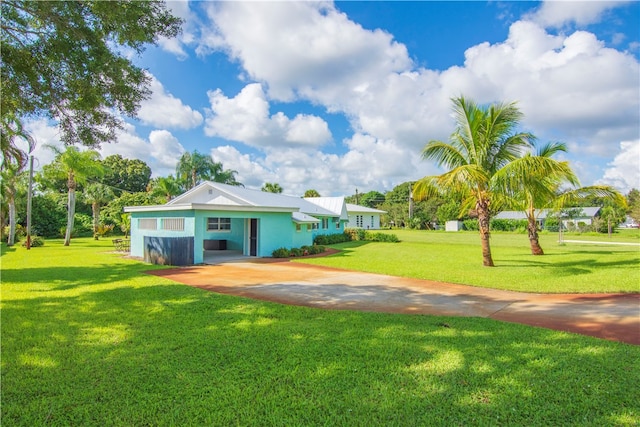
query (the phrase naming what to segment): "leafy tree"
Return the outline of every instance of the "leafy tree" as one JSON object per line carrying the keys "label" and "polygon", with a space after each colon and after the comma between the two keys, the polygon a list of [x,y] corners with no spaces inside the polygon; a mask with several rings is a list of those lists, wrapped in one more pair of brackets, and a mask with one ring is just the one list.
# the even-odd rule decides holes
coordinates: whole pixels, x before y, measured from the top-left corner
{"label": "leafy tree", "polygon": [[150,186],[150,191],[153,196],[157,197],[161,197],[165,202],[169,202],[172,198],[180,194],[181,192],[180,184],[172,174],[167,177],[159,177],[151,181]]}
{"label": "leafy tree", "polygon": [[151,193],[145,192],[138,193],[124,193],[119,197],[108,203],[101,211],[101,223],[121,227],[123,219],[124,209],[125,206],[133,206],[152,205],[156,203],[156,198]]}
{"label": "leafy tree", "polygon": [[216,162],[209,156],[199,153],[197,150],[192,153],[187,152],[182,155],[176,167],[176,177],[183,185],[185,190],[189,190],[203,181],[207,180],[232,185],[243,185],[235,180],[236,171],[230,170],[224,170],[222,163]]}
{"label": "leafy tree", "polygon": [[457,220],[461,218],[461,210],[460,203],[452,200],[442,204],[437,208],[436,215],[439,224],[443,224],[448,221],[452,221]]}
{"label": "leafy tree", "polygon": [[76,200],[76,191],[78,183],[85,183],[88,178],[99,178],[103,173],[103,168],[99,161],[100,156],[98,152],[92,150],[80,151],[75,146],[69,146],[64,152],[55,147],[51,147],[56,154],[53,170],[57,171],[58,174],[67,178],[68,198],[68,211],[64,245],[69,245],[74,226],[74,219]]}
{"label": "leafy tree", "polygon": [[93,221],[92,225],[93,235],[96,241],[99,239],[98,230],[100,223],[100,207],[110,201],[115,197],[113,191],[106,185],[99,183],[92,183],[85,188],[83,197],[91,203]]}
{"label": "leafy tree", "polygon": [[283,188],[277,183],[271,183],[267,182],[262,186],[261,190],[264,192],[277,193],[281,193],[283,192]]}
{"label": "leafy tree", "polygon": [[4,0],[0,5],[2,18],[0,38],[2,45],[2,63],[1,72],[2,88],[1,111],[17,119],[30,115],[46,116],[59,122],[62,140],[67,144],[83,144],[93,148],[116,139],[115,131],[122,127],[121,115],[134,117],[141,101],[150,96],[150,76],[129,59],[130,50],[140,54],[147,43],[156,43],[160,36],[173,37],[179,33],[181,20],[171,15],[163,1],[50,1]]}
{"label": "leafy tree", "polygon": [[102,162],[105,170],[104,176],[101,178],[100,182],[111,187],[112,191],[118,196],[124,191],[133,192],[139,192],[146,191],[152,173],[151,169],[144,161],[137,159],[127,159],[118,154],[106,157]]}
{"label": "leafy tree", "polygon": [[[64,196],[60,194],[35,194],[32,200],[32,222],[33,234],[52,238],[60,236],[60,229],[64,227],[66,222],[66,211],[64,203],[61,199]],[[25,217],[24,212],[21,214],[23,221]]]}
{"label": "leafy tree", "polygon": [[532,145],[533,136],[528,133],[516,132],[522,115],[514,103],[505,104],[501,103],[481,107],[472,101],[460,97],[453,99],[456,127],[448,142],[433,140],[426,145],[422,153],[424,159],[435,160],[439,166],[444,166],[449,170],[442,175],[424,177],[415,185],[414,196],[419,199],[449,194],[462,200],[461,214],[470,210],[478,219],[483,261],[483,266],[494,266],[490,246],[490,222],[492,211],[500,202],[502,190],[499,182],[502,169],[518,157],[524,149]]}
{"label": "leafy tree", "polygon": [[630,190],[626,197],[628,209],[627,213],[636,223],[640,223],[640,191],[634,188]]}
{"label": "leafy tree", "polygon": [[385,195],[377,191],[370,191],[365,193],[360,196],[359,205],[371,208],[375,208],[381,204],[385,201]]}
{"label": "leafy tree", "polygon": [[303,197],[307,198],[308,197],[321,197],[320,193],[314,189],[310,189],[306,190]]}

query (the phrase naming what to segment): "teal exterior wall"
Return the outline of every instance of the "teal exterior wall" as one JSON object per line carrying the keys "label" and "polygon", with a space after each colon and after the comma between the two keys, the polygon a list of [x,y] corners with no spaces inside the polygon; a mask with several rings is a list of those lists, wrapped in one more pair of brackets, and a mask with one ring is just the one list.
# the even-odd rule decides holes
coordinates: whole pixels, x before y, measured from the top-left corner
{"label": "teal exterior wall", "polygon": [[[322,223],[318,223],[318,228],[314,230],[311,224],[300,224],[300,231],[296,231],[296,225],[292,220],[292,212],[275,212],[182,210],[178,211],[131,212],[131,256],[144,257],[144,236],[161,237],[194,237],[194,263],[199,264],[203,262],[204,256],[203,239],[227,240],[227,250],[242,251],[244,255],[249,255],[249,225],[250,219],[257,219],[257,257],[270,257],[275,249],[284,247],[288,249],[313,244],[314,237],[319,234],[328,234],[343,233],[346,221],[341,221],[337,229],[336,224],[337,217],[330,217],[326,228],[322,228]],[[209,217],[231,218],[231,231],[207,231],[207,221]],[[169,218],[184,218],[184,230],[167,230],[162,227],[162,221]],[[155,219],[157,228],[153,230],[140,228],[140,219]]]}
{"label": "teal exterior wall", "polygon": [[[185,211],[157,212],[136,212],[131,214],[131,229],[130,252],[132,256],[144,257],[144,236],[163,237],[190,237],[194,236],[194,211]],[[171,219],[176,218],[184,218],[184,229],[179,231],[173,230],[166,230],[162,228],[162,220],[167,218]],[[140,229],[140,219],[156,219],[157,228],[154,230],[144,229]]]}

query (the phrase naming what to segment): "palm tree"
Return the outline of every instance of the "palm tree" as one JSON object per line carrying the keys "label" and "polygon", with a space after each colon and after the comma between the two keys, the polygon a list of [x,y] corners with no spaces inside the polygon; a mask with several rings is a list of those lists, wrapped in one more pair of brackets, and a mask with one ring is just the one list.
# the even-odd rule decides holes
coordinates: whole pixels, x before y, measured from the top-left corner
{"label": "palm tree", "polygon": [[[2,154],[2,160],[0,167],[3,167],[5,163],[13,163],[20,166],[20,170],[25,167],[27,162],[28,154],[32,152],[35,147],[35,142],[31,135],[24,130],[22,123],[14,114],[3,112],[1,121],[0,134],[0,147]],[[27,142],[27,150],[23,151],[16,143],[19,138]]]}
{"label": "palm tree", "polygon": [[242,185],[234,179],[237,171],[229,170],[224,170],[222,163],[216,162],[209,156],[199,153],[197,150],[192,153],[187,152],[182,155],[176,167],[176,176],[184,185],[186,190],[193,188],[201,182],[207,180],[233,185]]}
{"label": "palm tree", "polygon": [[307,190],[306,190],[303,197],[305,198],[310,197],[321,197],[320,193],[317,190],[313,189],[309,189]]}
{"label": "palm tree", "polygon": [[107,203],[115,198],[115,195],[111,189],[107,185],[99,183],[93,183],[84,188],[84,195],[86,200],[91,203],[93,218],[93,232],[95,240],[98,240],[98,231],[100,216],[100,210],[101,206]]}
{"label": "palm tree", "polygon": [[539,243],[537,218],[543,208],[550,208],[554,210],[562,209],[591,197],[600,197],[618,202],[625,206],[624,197],[611,187],[602,185],[581,187],[578,179],[567,161],[558,161],[550,158],[558,152],[566,152],[566,144],[556,142],[547,144],[540,148],[535,155],[528,153],[521,158],[512,162],[500,171],[498,179],[502,185],[506,198],[504,204],[513,209],[525,212],[527,219],[527,229],[532,255],[543,255],[544,252]]}
{"label": "palm tree", "polygon": [[[7,240],[7,244],[11,246],[15,243],[16,217],[16,210],[15,203],[17,180],[27,164],[28,156],[35,147],[35,141],[30,134],[23,129],[22,123],[17,117],[10,113],[3,114],[1,122],[0,133],[0,146],[2,153],[2,160],[0,164],[0,169],[2,184],[2,196],[7,202],[9,218],[9,231]],[[16,145],[18,140],[22,140],[26,142],[27,146],[26,152]],[[4,220],[0,222],[0,226],[4,225]]]}
{"label": "palm tree", "polygon": [[277,183],[271,183],[267,182],[262,186],[261,190],[264,192],[276,193],[278,194],[283,192],[283,188]]}
{"label": "palm tree", "polygon": [[462,202],[461,216],[465,211],[470,211],[478,218],[483,260],[484,266],[494,266],[490,246],[490,237],[489,226],[492,213],[502,198],[497,176],[499,171],[522,154],[524,149],[532,146],[533,135],[516,131],[522,115],[514,103],[500,103],[482,107],[463,97],[453,99],[456,127],[448,142],[433,140],[427,143],[422,153],[422,158],[435,160],[439,166],[444,166],[449,170],[438,176],[427,176],[418,181],[414,189],[414,198],[419,200],[445,194],[459,198]]}
{"label": "palm tree", "polygon": [[76,197],[75,193],[78,184],[86,182],[88,178],[102,176],[103,172],[103,168],[99,161],[100,156],[98,152],[92,150],[80,151],[75,146],[69,146],[64,152],[55,147],[49,146],[56,154],[56,158],[54,162],[58,174],[66,176],[68,192],[68,214],[64,245],[69,245],[74,225],[74,220]]}
{"label": "palm tree", "polygon": [[167,203],[174,197],[181,193],[180,184],[172,174],[167,177],[159,177],[153,180],[150,185],[150,191],[153,196],[163,197]]}

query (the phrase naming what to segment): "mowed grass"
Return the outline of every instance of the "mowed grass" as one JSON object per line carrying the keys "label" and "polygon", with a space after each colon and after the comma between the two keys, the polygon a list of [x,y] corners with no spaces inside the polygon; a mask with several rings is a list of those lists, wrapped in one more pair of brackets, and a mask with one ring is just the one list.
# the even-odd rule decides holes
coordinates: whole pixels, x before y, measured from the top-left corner
{"label": "mowed grass", "polygon": [[1,342],[2,426],[76,425],[81,426],[187,425],[292,426],[526,425],[531,426],[566,425],[637,425],[640,421],[640,347],[572,334],[478,318],[455,318],[323,310],[275,304],[212,293],[142,273],[154,267],[111,253],[111,242],[75,239],[70,247],[63,247],[60,241],[47,241],[45,248],[2,248]]}
{"label": "mowed grass", "polygon": [[623,230],[610,239],[605,235],[564,235],[565,240],[603,241],[603,244],[579,243],[558,244],[558,233],[540,235],[540,242],[546,254],[542,256],[531,256],[527,234],[493,232],[491,236],[491,247],[495,268],[483,267],[479,237],[477,232],[413,231],[403,230],[383,231],[395,234],[400,238],[401,243],[351,242],[333,246],[343,251],[335,255],[319,258],[296,260],[305,263],[377,273],[508,290],[542,293],[597,293],[640,292],[640,246],[615,245],[610,242],[640,243],[640,231],[636,230]]}

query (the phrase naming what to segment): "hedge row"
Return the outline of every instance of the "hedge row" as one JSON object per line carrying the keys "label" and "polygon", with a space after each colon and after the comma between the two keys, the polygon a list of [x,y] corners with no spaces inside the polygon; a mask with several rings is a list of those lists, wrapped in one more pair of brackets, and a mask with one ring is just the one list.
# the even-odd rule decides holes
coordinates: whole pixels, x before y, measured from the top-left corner
{"label": "hedge row", "polygon": [[398,238],[395,234],[391,234],[378,232],[374,232],[358,228],[348,228],[342,233],[323,235],[319,235],[315,237],[314,244],[329,245],[352,241],[390,242],[399,242]]}
{"label": "hedge row", "polygon": [[325,247],[320,245],[315,245],[311,246],[303,246],[300,248],[292,248],[290,249],[282,247],[277,249],[272,252],[272,257],[277,258],[283,258],[296,257],[308,255],[313,255],[322,253],[325,251]]}

